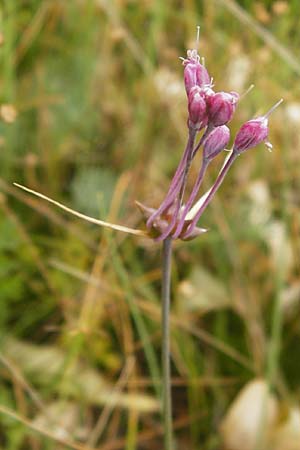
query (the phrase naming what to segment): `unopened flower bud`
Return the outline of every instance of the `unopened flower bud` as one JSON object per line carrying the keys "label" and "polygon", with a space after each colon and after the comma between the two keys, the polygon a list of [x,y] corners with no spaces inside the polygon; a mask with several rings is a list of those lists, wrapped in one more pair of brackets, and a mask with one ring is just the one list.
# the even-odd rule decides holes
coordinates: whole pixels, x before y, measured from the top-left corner
{"label": "unopened flower bud", "polygon": [[210,85],[210,78],[206,68],[199,61],[199,57],[196,51],[188,51],[188,58],[183,61],[184,66],[185,64],[184,73],[184,81],[187,94],[188,95],[193,87],[197,86],[202,87],[206,85]]}
{"label": "unopened flower bud", "polygon": [[207,70],[205,66],[199,63],[198,62],[196,75],[197,77],[197,85],[201,87],[205,86],[207,85],[208,87],[211,83],[211,80]]}
{"label": "unopened flower bud", "polygon": [[209,123],[215,126],[219,126],[223,125],[227,123],[231,120],[236,108],[236,104],[239,97],[237,93],[233,92],[229,93],[223,92],[219,92],[212,95],[207,96],[207,109],[208,113]]}
{"label": "unopened flower bud", "polygon": [[225,125],[214,128],[209,135],[205,141],[203,147],[203,157],[206,159],[211,160],[219,154],[227,145],[229,141],[230,137],[230,132],[229,128]]}
{"label": "unopened flower bud", "polygon": [[189,94],[188,99],[189,123],[193,128],[200,129],[203,123],[207,118],[206,111],[206,102],[204,98],[202,90],[197,86],[192,88]]}
{"label": "unopened flower bud", "polygon": [[256,146],[267,139],[268,135],[268,121],[265,117],[261,117],[256,119],[250,120],[243,125],[238,132],[235,139],[234,144],[234,151],[240,153]]}
{"label": "unopened flower bud", "polygon": [[238,132],[235,139],[233,149],[236,153],[240,153],[254,147],[263,142],[266,142],[266,144],[270,149],[273,146],[267,141],[269,129],[268,128],[268,117],[274,110],[283,101],[282,99],[274,105],[264,116],[254,119],[250,120],[243,125]]}

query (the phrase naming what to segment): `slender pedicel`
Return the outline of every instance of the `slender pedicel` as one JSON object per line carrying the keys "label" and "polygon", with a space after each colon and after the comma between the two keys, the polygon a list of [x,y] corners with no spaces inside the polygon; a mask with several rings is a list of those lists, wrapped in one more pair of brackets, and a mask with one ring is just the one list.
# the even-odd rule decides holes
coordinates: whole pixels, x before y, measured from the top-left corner
{"label": "slender pedicel", "polygon": [[202,165],[195,184],[191,194],[186,204],[183,212],[180,216],[180,220],[176,230],[173,236],[174,239],[179,237],[185,224],[185,220],[188,213],[197,195],[203,179],[206,170],[209,164],[220,152],[224,150],[228,143],[230,138],[230,130],[226,125],[222,125],[213,129],[204,141],[203,150]]}
{"label": "slender pedicel", "polygon": [[172,204],[180,191],[180,188],[182,184],[182,177],[186,163],[188,157],[191,152],[194,145],[194,141],[196,133],[194,130],[190,130],[188,141],[183,155],[179,165],[176,171],[167,194],[165,198],[159,207],[155,212],[155,213],[151,215],[147,222],[147,227],[150,228],[153,224],[156,218],[163,214]]}
{"label": "slender pedicel", "polygon": [[[170,196],[170,201],[166,203],[168,203],[169,208],[176,196],[179,191],[178,185],[182,182],[182,186],[180,196],[181,204],[183,198],[186,182],[185,184],[186,179],[191,163],[199,149],[203,145],[210,134],[214,130],[214,126],[208,126],[200,139],[200,140],[196,147],[194,148],[190,158],[187,161],[188,154],[183,162],[183,159],[177,170],[170,187],[168,192],[167,197]],[[156,217],[160,214],[157,214],[158,210],[155,212]],[[161,215],[161,210],[160,213]]]}
{"label": "slender pedicel", "polygon": [[191,223],[188,227],[186,231],[183,236],[183,238],[187,238],[192,234],[193,230],[197,223],[200,217],[212,199],[214,195],[222,183],[228,171],[238,155],[237,153],[232,153],[227,162],[218,176],[216,181],[209,192],[204,202],[199,209],[195,215]]}
{"label": "slender pedicel", "polygon": [[165,230],[163,230],[162,234],[156,238],[155,239],[156,242],[160,242],[165,240],[171,233],[177,222],[180,209],[180,202],[179,198],[176,199],[175,208],[171,216],[171,220]]}
{"label": "slender pedicel", "polygon": [[207,168],[210,162],[210,161],[203,159],[201,167],[195,184],[191,194],[185,206],[184,207],[183,213],[180,215],[180,219],[175,232],[173,235],[173,239],[175,239],[179,237],[185,224],[185,218],[193,203],[197,195],[205,174]]}
{"label": "slender pedicel", "polygon": [[204,133],[200,139],[199,143],[197,145],[194,149],[192,155],[192,159],[193,159],[198,151],[204,143],[207,138],[212,131],[213,131],[214,127],[213,125],[209,124],[206,129]]}
{"label": "slender pedicel", "polygon": [[189,170],[192,152],[194,145],[195,134],[194,130],[190,130],[190,135],[189,152],[188,152],[186,165],[185,165],[183,174],[181,184],[179,184],[179,197],[175,201],[175,208],[173,212],[172,211],[172,216],[170,222],[168,226],[159,237],[155,239],[158,242],[163,241],[170,233],[173,229],[178,219],[179,212],[181,208],[181,204],[184,191],[188,172]]}

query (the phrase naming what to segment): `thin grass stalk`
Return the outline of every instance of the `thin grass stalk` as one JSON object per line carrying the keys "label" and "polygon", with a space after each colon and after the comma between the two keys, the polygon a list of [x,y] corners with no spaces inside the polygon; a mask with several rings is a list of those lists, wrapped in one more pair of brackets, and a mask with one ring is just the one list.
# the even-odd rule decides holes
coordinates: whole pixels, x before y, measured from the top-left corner
{"label": "thin grass stalk", "polygon": [[112,257],[112,262],[115,268],[117,274],[125,289],[125,297],[130,309],[137,331],[142,343],[146,359],[148,365],[156,395],[158,399],[161,397],[161,388],[159,384],[161,373],[154,349],[147,328],[146,323],[138,305],[135,301],[132,289],[125,269],[122,261],[118,253],[113,239],[110,238],[111,251]]}
{"label": "thin grass stalk", "polygon": [[[284,274],[281,266],[278,266],[274,273],[275,285],[275,295],[272,309],[271,326],[271,333],[268,348],[267,358],[266,377],[268,386],[268,390],[266,390],[262,405],[261,422],[258,432],[256,444],[254,450],[262,450],[264,444],[266,425],[267,418],[268,398],[270,394],[276,385],[277,377],[279,373],[280,355],[282,336],[282,330],[283,320],[282,311],[281,296],[284,280]],[[279,260],[283,259],[283,248],[281,248],[281,254]]]}
{"label": "thin grass stalk", "polygon": [[170,297],[171,275],[172,247],[172,237],[168,237],[163,241],[162,264],[162,409],[164,432],[164,450],[172,450],[173,446],[172,414],[171,380],[170,359]]}
{"label": "thin grass stalk", "polygon": [[282,279],[283,277],[281,273],[277,273],[276,290],[273,307],[272,316],[272,320],[271,337],[269,345],[267,366],[267,375],[268,383],[271,390],[276,382],[276,378],[278,374],[281,341],[282,337],[282,316],[281,293],[283,281]]}

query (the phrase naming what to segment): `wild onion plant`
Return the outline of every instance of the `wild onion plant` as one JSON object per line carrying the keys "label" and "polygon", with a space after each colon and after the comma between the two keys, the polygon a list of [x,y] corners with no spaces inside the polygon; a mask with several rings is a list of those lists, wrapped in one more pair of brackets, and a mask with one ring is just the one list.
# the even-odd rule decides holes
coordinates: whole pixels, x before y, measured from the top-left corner
{"label": "wild onion plant", "polygon": [[[196,49],[187,51],[187,58],[183,58],[185,88],[188,102],[188,117],[187,122],[188,134],[186,146],[165,198],[157,209],[152,209],[140,204],[139,205],[147,219],[146,225],[149,233],[155,241],[163,243],[162,262],[162,331],[163,409],[165,440],[165,450],[173,449],[172,439],[172,413],[171,398],[169,328],[170,286],[171,261],[172,253],[172,241],[176,239],[189,240],[197,237],[208,230],[197,226],[199,220],[220,186],[233,163],[239,155],[263,142],[271,150],[272,146],[268,139],[268,119],[273,110],[282,102],[282,98],[264,115],[250,120],[242,125],[234,139],[233,144],[213,185],[197,202],[196,199],[207,169],[213,159],[226,149],[230,140],[230,130],[227,125],[231,121],[240,97],[237,92],[215,92],[213,81],[208,72]],[[184,199],[189,171],[193,160],[202,148],[202,163],[193,187],[185,202]]]}
{"label": "wild onion plant", "polygon": [[[273,147],[268,140],[268,120],[270,115],[282,101],[282,98],[264,115],[250,120],[243,124],[236,135],[230,150],[227,149],[230,139],[230,130],[228,125],[234,114],[240,98],[239,94],[235,92],[215,92],[213,80],[199,55],[197,49],[187,50],[187,58],[183,58],[184,76],[184,83],[187,96],[187,143],[166,195],[160,205],[155,209],[137,202],[146,222],[146,230],[138,230],[106,222],[86,216],[63,205],[41,194],[17,184],[17,186],[39,197],[52,203],[68,212],[92,223],[111,228],[115,230],[151,238],[158,242],[162,242],[162,291],[162,410],[164,429],[164,450],[173,450],[170,358],[170,331],[169,320],[171,275],[172,243],[174,239],[190,240],[208,231],[198,226],[198,222],[219,188],[233,163],[242,153],[264,142],[269,149]],[[220,171],[212,187],[197,200],[198,194],[206,172],[212,160],[225,150],[229,150]],[[186,196],[186,188],[190,169],[195,157],[199,155],[201,150],[201,166],[190,193]]]}

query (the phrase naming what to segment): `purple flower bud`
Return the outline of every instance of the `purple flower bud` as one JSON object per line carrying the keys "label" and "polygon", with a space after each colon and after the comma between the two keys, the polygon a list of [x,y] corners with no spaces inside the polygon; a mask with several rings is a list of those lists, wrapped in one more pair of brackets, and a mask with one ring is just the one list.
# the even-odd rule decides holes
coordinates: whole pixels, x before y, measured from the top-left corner
{"label": "purple flower bud", "polygon": [[187,95],[189,95],[190,90],[194,87],[197,86],[197,70],[196,63],[189,62],[185,67],[184,70],[184,79],[185,87]]}
{"label": "purple flower bud", "polygon": [[225,125],[214,128],[210,133],[204,143],[203,148],[203,157],[209,160],[211,160],[219,154],[227,145],[229,141],[230,137],[230,132],[229,128]]}
{"label": "purple flower bud", "polygon": [[254,147],[263,142],[267,140],[269,130],[268,129],[268,119],[265,117],[258,117],[260,118],[250,120],[244,124],[242,126],[238,132],[235,139],[233,148],[235,152],[240,153]]}
{"label": "purple flower bud", "polygon": [[233,149],[236,153],[240,153],[254,147],[263,142],[271,149],[272,145],[268,142],[266,142],[268,135],[269,130],[268,127],[268,118],[273,111],[282,103],[283,99],[280,99],[264,116],[254,119],[250,120],[243,125],[238,132],[235,139]]}
{"label": "purple flower bud", "polygon": [[237,102],[239,97],[237,93],[233,92],[229,93],[223,92],[219,92],[212,95],[207,96],[207,105],[209,121],[212,125],[216,126],[220,126],[228,123],[231,119],[235,111]]}
{"label": "purple flower bud", "polygon": [[188,100],[189,122],[189,126],[194,127],[192,128],[198,129],[202,128],[203,124],[207,119],[206,108],[206,102],[204,98],[203,92],[201,88],[195,85],[191,90],[188,96]]}
{"label": "purple flower bud", "polygon": [[183,61],[184,67],[185,65],[184,72],[184,81],[187,94],[188,95],[193,87],[197,86],[202,87],[206,85],[210,85],[210,78],[206,68],[199,62],[199,56],[196,51],[188,51],[188,58]]}
{"label": "purple flower bud", "polygon": [[198,63],[197,66],[196,77],[197,75],[197,85],[201,87],[206,86],[210,86],[211,82],[211,80],[207,70],[202,64]]}

